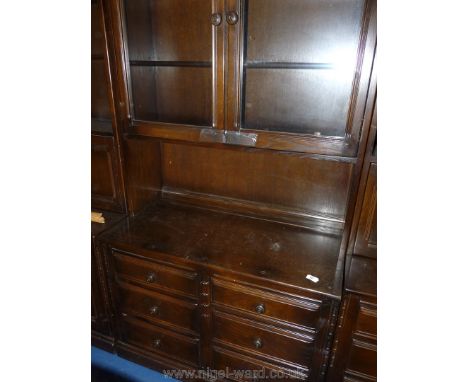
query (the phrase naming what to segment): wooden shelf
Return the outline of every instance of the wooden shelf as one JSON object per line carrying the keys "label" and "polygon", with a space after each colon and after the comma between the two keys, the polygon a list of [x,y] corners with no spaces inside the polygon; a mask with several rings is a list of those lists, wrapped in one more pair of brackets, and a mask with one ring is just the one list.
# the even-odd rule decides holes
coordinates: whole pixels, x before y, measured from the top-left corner
{"label": "wooden shelf", "polygon": [[335,65],[332,63],[317,63],[283,62],[258,62],[248,61],[243,65],[248,69],[334,69]]}
{"label": "wooden shelf", "polygon": [[130,66],[149,66],[154,67],[152,66],[173,67],[211,67],[213,63],[205,61],[168,61],[146,60],[130,60]]}
{"label": "wooden shelf", "polygon": [[351,261],[345,287],[346,291],[370,297],[376,300],[377,292],[377,260],[361,256],[353,255]]}
{"label": "wooden shelf", "polygon": [[110,119],[103,119],[91,118],[91,132],[92,134],[101,135],[113,135],[113,131],[112,122]]}
{"label": "wooden shelf", "polygon": [[93,209],[94,212],[101,212],[105,220],[104,224],[97,223],[91,222],[91,234],[93,238],[100,234],[114,226],[120,221],[124,218],[125,214],[116,213],[97,209]]}

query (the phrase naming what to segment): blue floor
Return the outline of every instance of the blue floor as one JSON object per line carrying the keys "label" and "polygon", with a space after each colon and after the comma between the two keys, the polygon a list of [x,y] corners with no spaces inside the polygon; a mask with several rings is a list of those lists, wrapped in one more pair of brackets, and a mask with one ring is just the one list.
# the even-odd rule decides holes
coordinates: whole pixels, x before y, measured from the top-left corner
{"label": "blue floor", "polygon": [[178,381],[155,371],[129,361],[122,358],[116,355],[92,346],[91,353],[91,361],[93,369],[97,372],[93,374],[95,376],[96,382],[106,381],[150,382],[176,382]]}

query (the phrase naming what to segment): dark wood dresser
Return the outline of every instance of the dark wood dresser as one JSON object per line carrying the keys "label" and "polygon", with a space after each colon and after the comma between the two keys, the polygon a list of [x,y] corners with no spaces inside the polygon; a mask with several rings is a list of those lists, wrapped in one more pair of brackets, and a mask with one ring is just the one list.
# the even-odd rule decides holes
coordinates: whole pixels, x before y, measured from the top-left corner
{"label": "dark wood dresser", "polygon": [[[182,370],[200,373],[180,375],[179,379],[231,380],[294,379],[313,381],[374,380],[376,376],[376,93],[376,0],[99,0],[92,3],[94,35],[94,44],[104,49],[93,48],[93,142],[93,206],[124,217],[95,237],[103,311],[108,320],[102,332],[116,354],[158,370]],[[109,104],[105,113],[98,107]]]}
{"label": "dark wood dresser", "polygon": [[[305,378],[312,374],[316,380],[324,373],[341,295],[341,272],[339,261],[340,236],[264,220],[175,203],[163,199],[147,209],[136,218],[132,218],[100,237],[101,248],[105,254],[118,333],[117,351],[146,361],[151,365],[162,365],[166,368],[258,369],[264,368],[293,374]],[[310,274],[319,279],[317,283],[306,278]]]}

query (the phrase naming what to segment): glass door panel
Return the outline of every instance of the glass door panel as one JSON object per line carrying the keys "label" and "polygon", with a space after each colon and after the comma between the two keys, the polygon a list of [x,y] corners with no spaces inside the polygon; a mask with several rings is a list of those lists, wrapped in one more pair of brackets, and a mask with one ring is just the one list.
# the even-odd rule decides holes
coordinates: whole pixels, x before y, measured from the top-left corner
{"label": "glass door panel", "polygon": [[212,12],[212,0],[125,0],[124,3],[133,106],[133,117],[138,120],[169,123],[208,126],[212,125],[212,26],[210,19]]}
{"label": "glass door panel", "polygon": [[91,4],[91,50],[92,56],[104,56],[105,52],[105,43],[103,29],[101,20],[102,16],[100,5],[97,1],[92,1]]}
{"label": "glass door panel", "polygon": [[106,75],[107,77],[105,59],[92,58],[91,67],[91,115],[93,119],[102,120],[111,120],[110,102],[108,93]]}
{"label": "glass door panel", "polygon": [[336,77],[336,73],[331,70],[291,69],[271,69],[265,70],[247,69],[245,115],[246,127],[252,129],[304,134],[308,133],[312,134],[320,132],[329,136],[339,136],[343,134],[346,123],[351,89],[349,84]]}
{"label": "glass door panel", "polygon": [[106,48],[105,37],[105,33],[103,21],[103,13],[101,1],[92,1],[91,4],[91,127],[93,132],[111,134],[112,132],[112,124],[111,101],[108,90],[108,80]]}
{"label": "glass door panel", "polygon": [[243,74],[243,96],[241,126],[245,129],[344,137],[345,135],[356,67],[365,0],[244,0],[244,51]]}

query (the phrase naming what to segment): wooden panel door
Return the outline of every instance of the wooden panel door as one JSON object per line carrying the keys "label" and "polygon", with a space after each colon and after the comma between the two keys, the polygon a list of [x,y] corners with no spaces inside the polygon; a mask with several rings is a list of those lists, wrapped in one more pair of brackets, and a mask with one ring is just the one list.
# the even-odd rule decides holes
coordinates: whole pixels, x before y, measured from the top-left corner
{"label": "wooden panel door", "polygon": [[369,134],[364,160],[363,171],[360,182],[358,210],[357,221],[356,236],[352,253],[357,255],[364,256],[376,259],[377,255],[377,96],[375,95],[373,102],[372,116],[370,125]]}
{"label": "wooden panel door", "polygon": [[[218,82],[222,85],[222,57],[223,30],[221,1],[203,0],[122,0],[120,6],[125,26],[124,31],[125,49],[127,56],[127,81],[129,85],[130,111],[132,120],[138,125],[150,123],[150,127],[156,129],[167,129],[172,132],[189,127],[223,127],[222,104],[218,106],[218,100],[222,103],[223,89],[216,86]],[[216,59],[218,46],[220,48],[221,72],[217,72],[218,64]]]}
{"label": "wooden panel door", "polygon": [[125,209],[123,188],[119,180],[119,164],[116,146],[114,137],[109,136],[91,135],[91,185],[92,207],[93,208],[123,212]]}
{"label": "wooden panel door", "polygon": [[[233,99],[240,99],[237,118],[233,118],[227,128],[257,134],[256,146],[297,151],[354,155],[361,127],[362,117],[375,43],[375,0],[244,0],[238,1],[234,13],[239,12],[239,22],[227,28],[237,28],[242,36],[237,40],[229,34],[229,50],[238,43],[239,55],[239,84],[229,83],[228,114],[235,108]],[[237,66],[228,61],[228,67]],[[236,55],[229,55],[234,60]]]}
{"label": "wooden panel door", "polygon": [[110,79],[109,60],[107,46],[107,39],[104,21],[104,13],[102,0],[92,0],[91,3],[91,124],[92,132],[99,134],[113,134],[112,118],[113,114],[112,95],[112,91],[110,87]]}
{"label": "wooden panel door", "polygon": [[377,257],[377,163],[371,163],[369,169],[364,196],[363,204],[360,215],[355,244],[354,251],[355,254],[368,256],[373,258]]}

